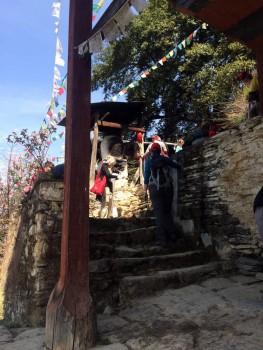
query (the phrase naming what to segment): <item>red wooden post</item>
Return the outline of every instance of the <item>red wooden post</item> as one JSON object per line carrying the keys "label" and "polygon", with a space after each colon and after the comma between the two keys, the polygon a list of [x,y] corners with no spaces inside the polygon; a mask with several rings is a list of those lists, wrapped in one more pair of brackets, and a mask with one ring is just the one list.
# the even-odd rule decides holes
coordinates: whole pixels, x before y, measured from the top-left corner
{"label": "red wooden post", "polygon": [[85,59],[79,57],[76,47],[86,40],[87,36],[91,29],[92,17],[92,0],[70,0],[69,29],[68,76],[67,100],[66,144],[65,159],[65,185],[62,232],[60,278],[49,299],[46,315],[46,335],[45,339],[47,348],[54,350],[85,350],[95,344],[96,326],[95,313],[89,291],[89,276],[88,272],[89,258],[89,237],[88,222],[90,147],[90,91],[91,67],[90,56]]}
{"label": "red wooden post", "polygon": [[263,52],[257,52],[256,56],[257,62],[257,68],[258,76],[259,88],[260,106],[260,115],[263,115]]}

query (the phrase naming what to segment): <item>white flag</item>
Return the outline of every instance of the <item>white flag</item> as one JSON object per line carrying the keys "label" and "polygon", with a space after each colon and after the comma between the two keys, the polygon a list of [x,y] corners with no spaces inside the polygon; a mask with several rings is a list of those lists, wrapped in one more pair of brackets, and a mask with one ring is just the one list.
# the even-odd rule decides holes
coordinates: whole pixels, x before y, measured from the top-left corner
{"label": "white flag", "polygon": [[99,32],[94,35],[94,36],[89,39],[89,52],[92,53],[97,53],[101,51],[102,51],[103,45],[101,34],[100,30]]}
{"label": "white flag", "polygon": [[65,63],[65,62],[61,57],[61,55],[57,54],[56,53],[55,60],[55,64],[60,66],[64,67]]}
{"label": "white flag", "polygon": [[58,34],[59,28],[59,21],[56,21],[55,24],[55,34]]}
{"label": "white flag", "polygon": [[88,52],[88,41],[86,41],[84,42],[78,46],[78,54],[82,56],[83,55],[87,52]]}
{"label": "white flag", "polygon": [[54,79],[59,80],[61,80],[61,75],[59,69],[56,67],[54,67]]}
{"label": "white flag", "polygon": [[60,18],[60,9],[56,8],[54,8],[52,12],[52,16],[55,17]]}
{"label": "white flag", "polygon": [[117,37],[121,35],[120,31],[114,19],[111,19],[102,29],[102,31],[104,35],[105,40],[110,41],[108,42],[114,41]]}
{"label": "white flag", "polygon": [[125,29],[133,19],[135,16],[135,15],[132,11],[130,6],[127,1],[127,3],[123,6],[122,6],[120,10],[118,11],[114,17],[114,18],[117,22],[118,25],[123,32],[125,32]]}
{"label": "white flag", "polygon": [[147,1],[145,0],[130,0],[131,4],[135,9],[139,14],[147,5]]}
{"label": "white flag", "polygon": [[56,53],[58,53],[62,54],[63,53],[63,49],[59,38],[57,36],[56,49]]}
{"label": "white flag", "polygon": [[61,5],[61,3],[59,2],[55,2],[57,3],[53,3],[52,6],[53,9],[56,8],[60,9]]}

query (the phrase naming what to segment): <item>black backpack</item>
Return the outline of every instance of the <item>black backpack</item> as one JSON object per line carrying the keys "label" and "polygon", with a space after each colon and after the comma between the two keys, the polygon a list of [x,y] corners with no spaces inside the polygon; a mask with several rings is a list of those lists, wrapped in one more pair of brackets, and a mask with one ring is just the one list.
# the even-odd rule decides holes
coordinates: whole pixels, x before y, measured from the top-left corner
{"label": "black backpack", "polygon": [[150,160],[150,168],[151,172],[149,180],[149,184],[154,184],[157,188],[158,191],[161,188],[167,188],[170,184],[170,178],[169,169],[167,165],[165,163],[164,157],[160,155],[156,155],[158,156],[153,156]]}

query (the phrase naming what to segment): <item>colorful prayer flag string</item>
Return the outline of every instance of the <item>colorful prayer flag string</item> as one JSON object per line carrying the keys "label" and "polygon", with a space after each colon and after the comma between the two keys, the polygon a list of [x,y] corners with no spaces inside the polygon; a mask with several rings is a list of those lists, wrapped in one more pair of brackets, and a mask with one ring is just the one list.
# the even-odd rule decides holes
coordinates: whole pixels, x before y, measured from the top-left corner
{"label": "colorful prayer flag string", "polygon": [[203,29],[207,29],[207,25],[208,24],[204,23],[200,26],[185,39],[174,48],[171,50],[155,64],[143,73],[134,81],[128,85],[125,89],[122,89],[119,93],[112,97],[112,101],[117,101],[119,97],[127,93],[127,90],[135,87],[141,79],[145,79],[150,73],[150,72],[155,70],[159,67],[163,65],[167,60],[173,57],[175,58],[177,56],[178,50],[178,48],[181,52],[186,46],[190,45],[193,40],[196,36],[198,31],[202,28]]}

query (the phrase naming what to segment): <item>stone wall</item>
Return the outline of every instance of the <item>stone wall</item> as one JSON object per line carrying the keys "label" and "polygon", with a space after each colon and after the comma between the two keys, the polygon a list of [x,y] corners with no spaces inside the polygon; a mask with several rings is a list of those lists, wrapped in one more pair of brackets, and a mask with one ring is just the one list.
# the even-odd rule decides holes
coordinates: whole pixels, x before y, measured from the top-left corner
{"label": "stone wall", "polygon": [[[7,274],[6,284],[4,292],[4,307],[5,319],[9,324],[28,325],[43,325],[45,317],[45,310],[49,296],[58,278],[60,262],[60,249],[61,235],[62,213],[62,203],[64,188],[64,183],[51,181],[51,174],[41,173],[41,178],[36,184],[33,192],[23,203],[23,207],[21,215],[21,219],[17,228],[17,234],[12,257],[9,257],[9,261],[6,272]],[[14,236],[14,231],[9,233]]]}
{"label": "stone wall", "polygon": [[[7,280],[5,284],[4,297],[4,316],[7,323],[12,324],[37,326],[45,324],[45,310],[48,299],[59,277],[63,203],[64,187],[64,182],[54,180],[51,173],[40,173],[37,181],[32,192],[23,202],[23,208],[19,222],[15,218],[10,235],[15,241],[13,255],[8,257],[8,263],[6,263]],[[103,244],[104,250],[94,245],[93,239],[91,237],[91,259],[97,260],[90,264],[90,270],[93,275],[91,283],[91,292],[94,296],[96,305],[103,309],[108,304],[113,304],[118,295],[118,282],[111,275],[107,280],[101,281],[100,273],[109,271],[109,258],[112,251],[106,251],[112,247]],[[142,200],[142,187],[138,186],[129,190],[123,181],[121,194],[116,193],[115,204],[119,209],[119,213],[126,218],[136,215],[134,208],[145,208],[145,203],[141,204]],[[116,223],[105,221],[105,226],[96,227],[96,222],[90,221],[90,233],[99,231],[103,227],[107,231],[121,229],[125,223],[119,222],[117,228]],[[90,195],[90,210],[91,216],[96,217],[100,206],[94,195]],[[102,290],[97,290],[99,284]]]}
{"label": "stone wall", "polygon": [[[183,164],[184,169],[179,176],[178,190],[179,194],[179,203],[178,212],[179,218],[185,220],[189,219],[193,220],[195,233],[209,233],[215,242],[218,253],[222,259],[231,259],[238,262],[238,266],[242,271],[244,263],[244,257],[261,259],[261,246],[252,208],[255,195],[263,185],[263,160],[262,156],[263,146],[263,129],[262,116],[247,121],[237,127],[225,131],[207,139],[200,146],[192,146],[177,154],[178,161]],[[261,269],[258,267],[253,270]],[[247,271],[251,268],[247,267]]]}
{"label": "stone wall", "polygon": [[[254,197],[262,185],[262,178],[263,161],[261,155],[262,150],[263,130],[262,118],[258,117],[244,123],[240,126],[223,132],[207,140],[201,146],[192,146],[177,154],[178,161],[183,165],[183,171],[179,172],[178,187],[179,208],[174,207],[174,213],[178,215],[180,222],[193,222],[192,234],[199,235],[207,232],[215,243],[218,254],[226,262],[225,267],[233,268],[236,262],[240,272],[247,274],[254,274],[261,269],[261,248],[257,229],[255,224],[252,207]],[[21,219],[17,228],[17,243],[8,272],[8,276],[5,293],[5,318],[7,322],[23,325],[44,325],[45,309],[49,295],[58,279],[60,260],[60,246],[62,226],[62,204],[64,185],[51,179],[50,174],[43,173],[32,194],[24,201]],[[132,193],[125,192],[123,206],[120,198],[116,197],[119,207],[123,207],[123,212],[130,216],[134,214],[129,205],[139,206],[138,192]],[[91,206],[92,212],[97,213],[96,204],[91,196]]]}

